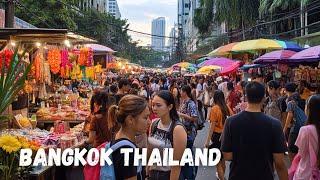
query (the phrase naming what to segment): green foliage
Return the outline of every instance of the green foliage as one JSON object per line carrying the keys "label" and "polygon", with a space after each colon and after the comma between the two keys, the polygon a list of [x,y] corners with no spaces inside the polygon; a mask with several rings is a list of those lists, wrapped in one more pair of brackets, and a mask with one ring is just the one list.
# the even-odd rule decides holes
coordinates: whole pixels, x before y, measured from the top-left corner
{"label": "green foliage", "polygon": [[259,14],[258,10],[259,8],[259,0],[216,0],[216,14],[215,18],[218,22],[222,23],[223,22],[227,22],[229,28],[234,29],[236,29],[245,26],[249,26],[255,23],[258,18]]}
{"label": "green foliage", "polygon": [[[0,114],[2,114],[7,108],[14,100],[14,99],[20,90],[23,89],[25,81],[29,72],[31,68],[31,64],[30,64],[25,67],[22,62],[19,58],[17,53],[18,49],[18,47],[15,51],[8,68],[6,68],[3,61],[2,67],[0,71],[0,100],[1,98],[0,107]],[[0,120],[4,120],[7,119],[2,116]],[[24,56],[24,52],[23,55],[21,56]]]}
{"label": "green foliage", "polygon": [[260,0],[260,4],[259,11],[261,15],[267,14],[270,13],[274,13],[278,10],[288,10],[293,9],[301,6],[301,2],[303,6],[304,5],[308,4],[310,0]]}
{"label": "green foliage", "polygon": [[62,29],[66,29],[74,30],[78,27],[72,18],[77,15],[77,12],[64,5],[63,3],[69,3],[69,0],[40,0],[42,1],[34,0],[20,0],[16,6],[15,15],[20,18],[32,24],[37,27],[53,28]]}
{"label": "green foliage", "polygon": [[199,29],[200,34],[204,34],[204,33],[208,32],[211,21],[212,23],[213,17],[213,0],[203,0],[200,2],[201,6],[201,7],[195,10],[194,22],[195,26]]}

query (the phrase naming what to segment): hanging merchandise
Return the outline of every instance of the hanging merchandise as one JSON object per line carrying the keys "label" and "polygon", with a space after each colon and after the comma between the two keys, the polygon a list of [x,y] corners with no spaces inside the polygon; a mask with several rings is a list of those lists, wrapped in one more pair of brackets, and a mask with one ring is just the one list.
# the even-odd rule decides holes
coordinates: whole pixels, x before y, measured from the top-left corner
{"label": "hanging merchandise", "polygon": [[45,83],[48,83],[46,84],[51,85],[52,81],[51,83],[51,76],[49,63],[46,61],[44,63],[44,73],[43,71],[44,75],[44,79]]}
{"label": "hanging merchandise", "polygon": [[40,51],[41,50],[38,50],[35,55],[33,66],[33,70],[34,74],[33,74],[35,78],[38,82],[43,82],[44,80],[44,66],[43,68],[44,64],[43,55]]}
{"label": "hanging merchandise", "polygon": [[80,66],[74,63],[73,66],[73,67],[70,74],[71,75],[71,79],[79,79],[77,78],[81,76],[82,79],[82,73],[80,69]]}
{"label": "hanging merchandise", "polygon": [[90,47],[89,49],[88,56],[87,66],[90,67],[93,65],[93,51]]}
{"label": "hanging merchandise", "polygon": [[93,65],[93,50],[90,48],[81,48],[80,51],[78,60],[78,64],[81,66],[87,66],[89,67]]}
{"label": "hanging merchandise", "polygon": [[1,51],[0,54],[0,68],[2,68],[2,65],[4,61],[5,67],[7,67],[8,68],[10,64],[12,57],[14,53],[11,49],[5,49]]}
{"label": "hanging merchandise", "polygon": [[86,78],[93,80],[94,80],[94,78],[95,76],[94,77],[95,73],[94,70],[95,72],[95,68],[93,67],[86,67]]}
{"label": "hanging merchandise", "polygon": [[81,47],[79,56],[78,60],[78,64],[81,66],[86,66],[89,58],[89,48],[82,48]]}
{"label": "hanging merchandise", "polygon": [[48,56],[48,62],[50,66],[51,71],[54,75],[55,74],[59,73],[60,69],[61,61],[61,54],[59,49],[51,49],[50,51],[49,49]]}
{"label": "hanging merchandise", "polygon": [[64,49],[65,50],[61,50],[61,67],[62,67],[66,68],[64,67],[69,66],[71,67],[72,65],[69,60],[68,50]]}

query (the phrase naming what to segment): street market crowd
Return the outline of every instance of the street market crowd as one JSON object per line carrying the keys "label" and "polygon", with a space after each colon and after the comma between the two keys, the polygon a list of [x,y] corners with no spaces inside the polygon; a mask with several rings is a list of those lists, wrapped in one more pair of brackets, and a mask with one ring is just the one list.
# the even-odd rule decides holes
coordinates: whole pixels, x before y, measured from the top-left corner
{"label": "street market crowd", "polygon": [[[297,83],[289,82],[283,85],[275,80],[266,81],[263,77],[257,76],[246,82],[235,78],[211,76],[193,77],[185,77],[156,74],[142,74],[136,75],[113,77],[107,77],[102,88],[95,89],[91,99],[91,113],[85,123],[84,132],[89,136],[84,145],[87,148],[104,148],[108,143],[110,147],[118,145],[112,154],[115,179],[196,179],[197,173],[197,167],[191,166],[152,166],[140,168],[133,166],[133,153],[129,158],[129,166],[124,166],[124,157],[120,152],[120,148],[147,148],[151,150],[157,147],[161,153],[164,148],[174,148],[174,159],[181,159],[183,153],[186,148],[194,149],[194,143],[199,131],[203,130],[204,126],[209,125],[209,129],[203,147],[220,149],[223,154],[222,158],[216,167],[217,175],[211,179],[250,180],[269,180],[277,177],[281,180],[292,179],[299,180],[320,179],[320,155],[318,139],[320,135],[320,96],[319,88],[312,90],[304,80]],[[84,171],[85,179],[98,179],[108,172],[105,168],[85,166]],[[74,80],[69,86],[73,89],[78,88],[79,83]],[[229,175],[225,174],[227,161],[231,161]],[[286,165],[286,159],[289,159],[290,165]]]}

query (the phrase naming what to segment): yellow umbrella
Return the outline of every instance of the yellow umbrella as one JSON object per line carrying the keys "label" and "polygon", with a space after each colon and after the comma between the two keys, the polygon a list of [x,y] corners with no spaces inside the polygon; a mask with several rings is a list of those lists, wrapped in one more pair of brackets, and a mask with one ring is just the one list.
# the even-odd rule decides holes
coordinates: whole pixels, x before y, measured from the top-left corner
{"label": "yellow umbrella", "polygon": [[186,68],[191,67],[196,65],[186,62],[182,62],[180,63],[175,64],[171,67],[173,67],[177,66],[182,68]]}
{"label": "yellow umbrella", "polygon": [[210,65],[209,66],[205,66],[201,68],[197,71],[197,74],[209,74],[213,72],[214,71],[220,71],[222,68],[220,66]]}
{"label": "yellow umbrella", "polygon": [[270,50],[283,49],[283,48],[276,40],[266,39],[258,39],[254,40],[250,40],[244,41],[238,43],[232,47],[232,51],[236,52],[247,51],[265,50]]}

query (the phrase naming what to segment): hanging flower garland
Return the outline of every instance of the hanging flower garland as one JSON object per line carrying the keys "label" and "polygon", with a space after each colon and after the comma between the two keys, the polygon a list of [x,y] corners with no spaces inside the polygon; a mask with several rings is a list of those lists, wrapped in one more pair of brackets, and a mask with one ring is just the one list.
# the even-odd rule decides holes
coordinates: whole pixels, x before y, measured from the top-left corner
{"label": "hanging flower garland", "polygon": [[78,64],[81,66],[86,66],[87,64],[87,63],[89,56],[89,49],[87,48],[82,48],[81,47],[79,56],[78,60]]}
{"label": "hanging flower garland", "polygon": [[88,53],[88,57],[87,66],[89,67],[93,65],[93,51],[90,47]]}
{"label": "hanging flower garland", "polygon": [[10,49],[6,49],[0,52],[0,68],[2,68],[3,61],[4,61],[5,67],[8,68],[10,64],[12,57],[14,54],[14,52]]}
{"label": "hanging flower garland", "polygon": [[41,76],[40,72],[41,74],[41,59],[40,54],[41,53],[37,52],[35,57],[33,67],[31,67],[35,70],[33,72],[35,73],[33,74],[36,80],[39,81],[40,81]]}
{"label": "hanging flower garland", "polygon": [[65,50],[61,50],[61,67],[66,67],[67,66],[72,67],[72,65],[69,60],[69,54],[68,50],[64,49]]}
{"label": "hanging flower garland", "polygon": [[48,62],[50,66],[51,71],[54,75],[55,74],[59,73],[60,69],[61,61],[61,54],[59,49],[51,49],[50,51],[49,49],[48,56]]}

